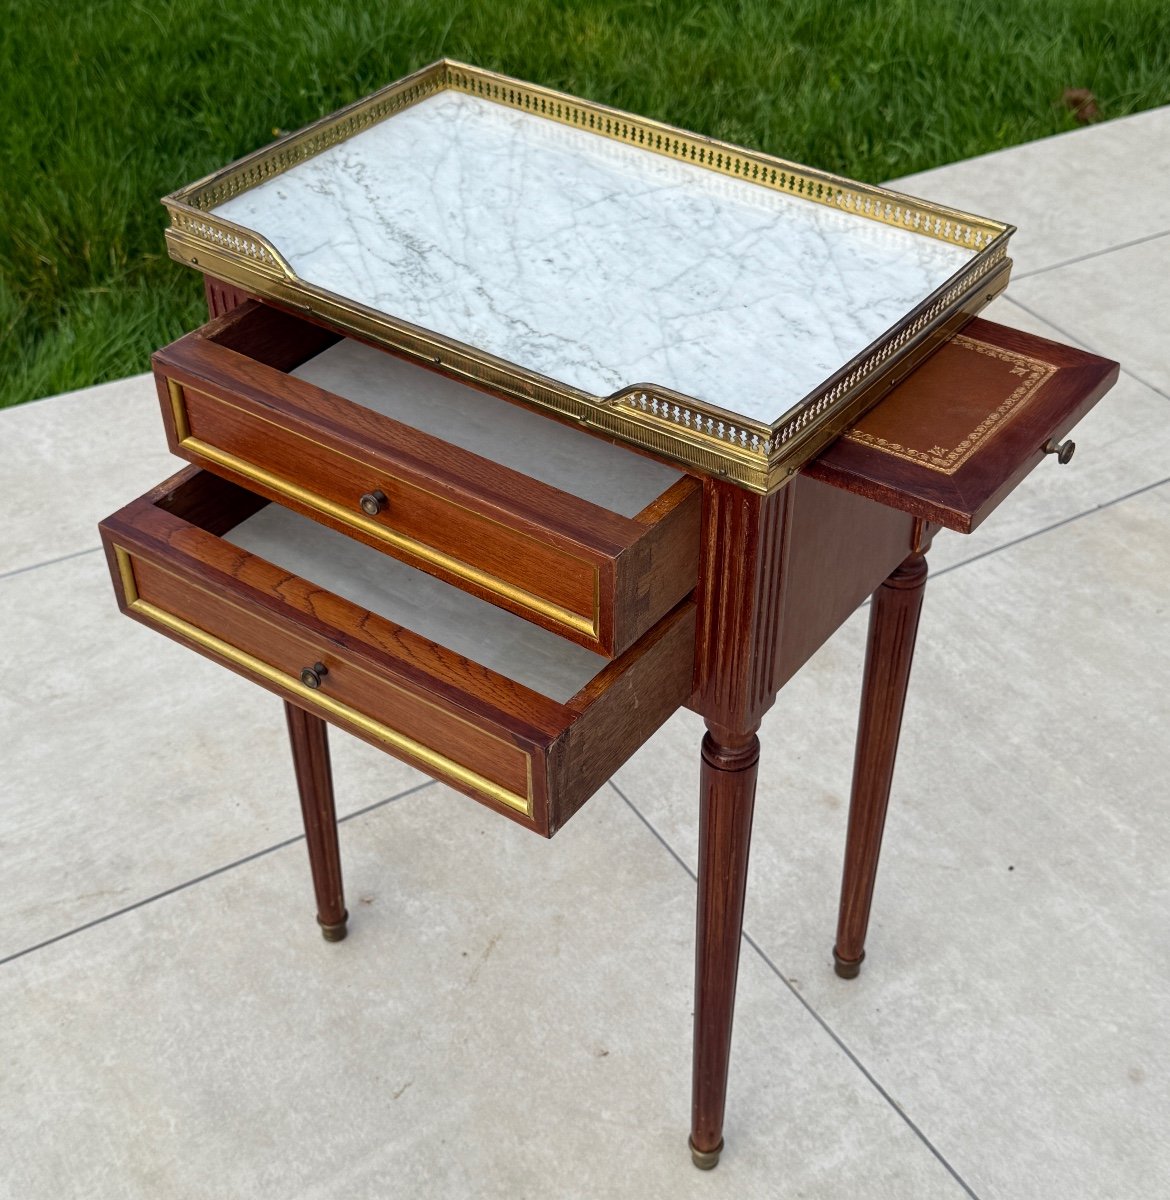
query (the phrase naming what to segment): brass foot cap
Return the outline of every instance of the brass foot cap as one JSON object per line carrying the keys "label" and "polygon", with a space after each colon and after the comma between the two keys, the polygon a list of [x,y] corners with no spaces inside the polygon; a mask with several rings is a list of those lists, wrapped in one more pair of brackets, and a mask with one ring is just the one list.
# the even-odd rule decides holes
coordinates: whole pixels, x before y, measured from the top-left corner
{"label": "brass foot cap", "polygon": [[715,1167],[719,1161],[720,1157],[724,1144],[722,1137],[719,1143],[712,1151],[701,1151],[696,1148],[692,1139],[688,1137],[688,1143],[694,1165],[701,1170],[709,1170]]}
{"label": "brass foot cap", "polygon": [[341,922],[330,925],[324,924],[318,917],[318,922],[323,938],[330,942],[338,942],[344,939],[347,935],[348,912],[344,912]]}
{"label": "brass foot cap", "polygon": [[847,960],[840,958],[835,947],[833,953],[835,973],[842,979],[855,979],[859,974],[862,963],[865,958],[865,951],[857,960]]}

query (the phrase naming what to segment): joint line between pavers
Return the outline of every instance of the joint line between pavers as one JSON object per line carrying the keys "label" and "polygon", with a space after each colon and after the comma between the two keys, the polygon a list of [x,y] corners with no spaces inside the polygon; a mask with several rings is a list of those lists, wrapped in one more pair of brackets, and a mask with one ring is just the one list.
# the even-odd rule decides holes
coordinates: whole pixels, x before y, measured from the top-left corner
{"label": "joint line between pavers", "polygon": [[[1094,353],[1100,352],[1092,346],[1078,339],[1066,330],[1062,328],[1045,315],[1023,303],[1018,298],[1005,296],[1006,302],[1014,305],[1035,318],[1044,322],[1061,335],[1077,346]],[[1159,386],[1150,382],[1122,364],[1121,373],[1150,390],[1164,399],[1170,400],[1170,395]]]}
{"label": "joint line between pavers", "polygon": [[37,569],[70,560],[78,557],[96,553],[102,549],[101,545],[73,552],[40,562],[19,567],[0,573],[0,580],[16,576]]}
{"label": "joint line between pavers", "polygon": [[[289,838],[140,900],[23,949],[0,959],[0,967],[11,962],[61,941],[196,885],[304,840],[304,833]],[[428,779],[412,787],[376,802],[338,819],[338,825],[432,786],[435,781]]]}
{"label": "joint line between pavers", "polygon": [[928,580],[936,579],[953,571],[1042,535],[1109,508],[1147,492],[1170,483],[1170,476],[1143,486],[1123,495],[1103,502],[1089,509],[1072,515],[1050,525],[946,567],[930,574]]}
{"label": "joint line between pavers", "polygon": [[1072,265],[1106,255],[1121,250],[1145,243],[1170,234],[1170,230],[1162,230],[1132,240],[1091,252],[1027,272],[1018,272],[1013,275],[1013,279],[1020,280],[1035,277],[1066,266]]}
{"label": "joint line between pavers", "polygon": [[[896,1102],[842,1039],[801,993],[794,987],[746,930],[742,936],[745,941],[863,1076],[972,1200],[979,1200],[978,1196],[918,1126]],[[611,779],[610,786],[635,815],[697,885],[697,876],[663,836]]]}

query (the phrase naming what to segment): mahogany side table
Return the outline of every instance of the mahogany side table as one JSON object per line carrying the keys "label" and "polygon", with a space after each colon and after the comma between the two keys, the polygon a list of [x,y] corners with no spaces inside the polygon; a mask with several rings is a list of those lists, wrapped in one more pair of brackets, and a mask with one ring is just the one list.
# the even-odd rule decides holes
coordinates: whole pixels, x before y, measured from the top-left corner
{"label": "mahogany side table", "polygon": [[782,687],[868,595],[873,597],[835,961],[846,978],[860,967],[932,536],[943,526],[969,533],[1047,453],[1067,462],[1073,447],[1058,440],[1115,380],[1116,363],[972,318],[1007,285],[1012,227],[443,59],[168,196],[170,254],[204,275],[212,321],[153,356],[168,445],[191,466],[101,523],[118,604],[132,617],[270,690],[284,700],[321,929],[327,941],[345,936],[346,919],[326,723],[363,738],[526,828],[551,837],[679,707],[703,716],[691,1152],[697,1167],[714,1167],[720,1153],[761,719]]}
{"label": "mahogany side table", "polygon": [[[130,615],[267,687],[284,699],[321,931],[328,941],[344,937],[347,925],[325,722],[336,723],[548,836],[682,703],[703,716],[709,729],[702,743],[691,1152],[696,1166],[712,1168],[721,1153],[732,1023],[762,717],[786,682],[870,594],[872,603],[835,957],[837,973],[852,978],[860,966],[932,538],[941,527],[969,533],[1048,455],[1066,463],[1073,444],[1058,441],[1114,383],[1117,364],[977,318],[779,491],[764,496],[709,477],[672,483],[643,519],[668,517],[654,528],[658,588],[627,604],[618,582],[607,615],[615,645],[635,644],[569,701],[569,715],[487,670],[472,685],[461,675],[468,663],[219,538],[273,499],[334,525],[338,515],[304,488],[283,488],[276,472],[289,463],[279,428],[246,421],[282,408],[273,380],[307,358],[336,337],[208,279],[212,324],[155,357],[161,406],[173,450],[218,475],[191,468],[102,523],[102,533],[120,606]],[[397,485],[361,495],[363,513],[397,507],[408,493]],[[377,675],[392,676],[412,716],[381,685]],[[397,737],[366,714],[396,713]],[[443,480],[432,463],[430,479],[466,493],[469,481]],[[293,398],[308,404],[325,394],[299,386]],[[520,578],[526,568],[513,543],[505,550]],[[526,746],[526,778],[509,750]],[[299,422],[283,412],[281,424],[299,433]],[[564,616],[549,603],[550,626]]]}

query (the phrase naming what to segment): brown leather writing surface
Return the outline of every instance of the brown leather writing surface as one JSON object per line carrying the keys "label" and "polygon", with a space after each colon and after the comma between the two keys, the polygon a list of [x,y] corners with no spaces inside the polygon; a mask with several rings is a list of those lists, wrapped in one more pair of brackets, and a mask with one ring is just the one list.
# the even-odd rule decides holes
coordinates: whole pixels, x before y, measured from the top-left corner
{"label": "brown leather writing surface", "polygon": [[1069,430],[1115,382],[1119,366],[1110,360],[981,319],[974,319],[953,339],[932,356],[803,471],[810,476],[962,532],[971,532],[1044,456],[1044,444]]}

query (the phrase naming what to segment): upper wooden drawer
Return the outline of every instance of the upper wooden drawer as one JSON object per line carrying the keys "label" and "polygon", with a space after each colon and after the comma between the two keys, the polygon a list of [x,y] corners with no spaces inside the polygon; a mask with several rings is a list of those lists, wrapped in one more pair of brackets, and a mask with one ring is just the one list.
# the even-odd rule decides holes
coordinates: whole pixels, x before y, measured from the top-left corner
{"label": "upper wooden drawer", "polygon": [[691,695],[694,650],[694,602],[686,599],[616,661],[606,659],[209,473],[190,468],[102,522],[101,530],[121,607],[130,615],[548,837]]}
{"label": "upper wooden drawer", "polygon": [[969,533],[982,522],[1045,456],[1045,444],[1069,431],[1117,380],[1119,364],[1080,350],[976,318],[803,470],[805,474],[957,531]]}
{"label": "upper wooden drawer", "polygon": [[170,447],[179,455],[600,653],[618,655],[694,589],[697,577],[701,488],[697,481],[651,459],[285,313],[250,301],[155,354],[153,359]]}

